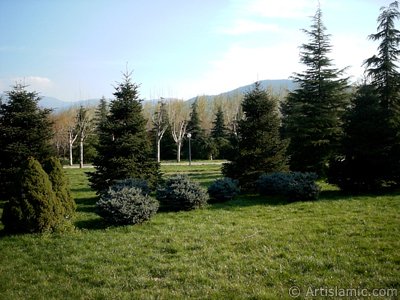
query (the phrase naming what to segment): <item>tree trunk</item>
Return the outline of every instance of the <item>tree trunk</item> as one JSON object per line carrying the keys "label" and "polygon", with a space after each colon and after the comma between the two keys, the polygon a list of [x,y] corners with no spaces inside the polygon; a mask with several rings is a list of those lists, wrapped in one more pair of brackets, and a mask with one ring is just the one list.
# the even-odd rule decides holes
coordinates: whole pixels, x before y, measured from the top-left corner
{"label": "tree trunk", "polygon": [[181,154],[181,142],[180,140],[177,144],[177,162],[180,162]]}
{"label": "tree trunk", "polygon": [[157,162],[160,163],[161,157],[160,153],[160,149],[161,139],[157,139]]}
{"label": "tree trunk", "polygon": [[69,156],[70,166],[74,165],[73,164],[73,145],[70,141],[69,144]]}
{"label": "tree trunk", "polygon": [[84,149],[83,140],[85,139],[81,138],[80,141],[80,168],[83,168],[84,156]]}

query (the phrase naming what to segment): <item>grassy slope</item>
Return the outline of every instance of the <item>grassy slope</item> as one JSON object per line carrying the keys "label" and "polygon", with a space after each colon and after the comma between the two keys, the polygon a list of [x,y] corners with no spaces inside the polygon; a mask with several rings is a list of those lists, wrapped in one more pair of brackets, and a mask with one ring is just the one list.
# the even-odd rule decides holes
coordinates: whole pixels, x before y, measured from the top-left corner
{"label": "grassy slope", "polygon": [[[92,210],[96,199],[88,187],[86,179],[81,170],[68,169],[74,193],[78,205],[77,230],[71,233],[48,235],[25,235],[0,238],[0,299],[59,299],[63,298],[106,299],[159,298],[164,299],[193,297],[198,298],[265,298],[288,297],[288,289],[295,285],[305,290],[309,287],[369,288],[400,288],[400,244],[399,195],[347,197],[339,196],[334,190],[323,193],[321,201],[287,204],[283,204],[276,200],[244,195],[229,203],[214,205],[197,211],[177,213],[160,213],[147,223],[138,226],[114,227],[107,228]],[[178,171],[185,172],[205,185],[219,175],[218,166],[194,166],[190,168],[183,166],[168,166],[163,169],[168,175]]]}

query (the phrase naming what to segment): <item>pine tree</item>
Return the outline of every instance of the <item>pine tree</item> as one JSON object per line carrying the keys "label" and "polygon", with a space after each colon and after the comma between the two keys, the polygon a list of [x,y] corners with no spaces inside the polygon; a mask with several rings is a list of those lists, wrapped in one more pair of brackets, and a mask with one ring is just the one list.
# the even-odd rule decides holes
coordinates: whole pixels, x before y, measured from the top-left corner
{"label": "pine tree", "polygon": [[45,172],[38,161],[31,157],[26,160],[26,161],[21,167],[19,175],[18,185],[15,194],[5,205],[2,217],[2,221],[6,231],[11,233],[24,232],[40,232],[51,231],[57,228],[58,225],[62,223],[63,217],[63,210],[60,203],[52,189],[52,185],[47,174]]}
{"label": "pine tree", "polygon": [[300,60],[307,68],[304,73],[297,73],[293,78],[298,85],[298,89],[289,94],[282,108],[282,112],[284,116],[284,136],[291,139],[288,150],[290,158],[290,168],[294,171],[308,171],[315,172],[321,175],[325,173],[329,161],[337,152],[342,135],[343,114],[348,104],[348,97],[345,92],[347,87],[347,78],[340,78],[344,71],[334,68],[331,60],[327,56],[331,50],[331,46],[329,42],[329,35],[325,34],[326,29],[322,21],[322,13],[320,7],[313,18],[311,30],[303,30],[310,38],[309,43],[301,45]]}
{"label": "pine tree", "polygon": [[64,217],[67,219],[71,219],[75,214],[76,208],[76,204],[71,194],[70,189],[68,178],[65,175],[61,163],[59,159],[55,157],[51,157],[43,163],[43,168],[48,175],[50,181],[52,185],[52,188],[58,200],[61,204],[63,212]]}
{"label": "pine tree", "polygon": [[16,187],[18,173],[28,157],[32,156],[42,162],[49,157],[53,155],[53,150],[51,144],[51,140],[53,135],[52,126],[49,116],[51,111],[46,109],[39,109],[38,104],[39,98],[37,92],[28,92],[25,86],[18,84],[12,90],[6,93],[6,100],[0,105],[0,168],[0,199],[7,200],[11,198]]}
{"label": "pine tree", "polygon": [[238,128],[238,151],[235,158],[231,162],[224,165],[223,170],[224,175],[238,180],[243,190],[250,191],[254,191],[256,182],[261,174],[265,173],[287,171],[287,160],[286,155],[287,141],[281,139],[280,132],[281,119],[280,119],[277,100],[270,96],[268,92],[261,89],[260,85],[257,81],[253,90],[245,95],[242,105],[243,111],[245,115],[244,119],[239,121]]}
{"label": "pine tree", "polygon": [[120,179],[133,178],[148,180],[151,185],[155,185],[159,175],[159,165],[153,157],[152,153],[151,144],[148,138],[145,125],[146,121],[142,113],[142,107],[138,92],[139,85],[131,82],[131,73],[124,73],[124,81],[117,86],[114,93],[115,99],[110,102],[110,111],[106,122],[100,128],[99,143],[97,147],[98,155],[94,161],[96,171],[90,174],[90,179],[91,185],[99,194],[106,190],[116,180]]}

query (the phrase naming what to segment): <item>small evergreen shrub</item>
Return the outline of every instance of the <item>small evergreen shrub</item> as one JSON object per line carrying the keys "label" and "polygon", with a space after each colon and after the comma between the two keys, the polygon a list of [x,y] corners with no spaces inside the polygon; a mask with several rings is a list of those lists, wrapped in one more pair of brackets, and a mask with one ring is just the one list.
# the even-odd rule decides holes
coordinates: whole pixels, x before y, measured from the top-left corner
{"label": "small evergreen shrub", "polygon": [[158,188],[157,193],[157,198],[162,206],[163,209],[169,211],[179,211],[183,210],[186,211],[195,209],[204,206],[207,202],[209,198],[206,190],[203,188],[196,182],[191,181],[188,176],[184,175],[175,175],[167,180],[164,185]]}
{"label": "small evergreen shrub", "polygon": [[157,211],[159,207],[159,202],[147,195],[144,195],[142,190],[138,188],[125,186],[111,186],[107,193],[101,196],[100,200],[96,203],[96,210],[97,214],[104,218],[107,222],[113,225],[122,225],[139,224],[151,218]]}
{"label": "small evergreen shrub", "polygon": [[140,189],[143,195],[149,195],[151,191],[147,181],[142,179],[130,178],[126,179],[120,180],[116,180],[113,186],[110,187],[113,189],[120,189],[124,187],[131,188],[136,188]]}
{"label": "small evergreen shrub", "polygon": [[44,162],[43,167],[46,172],[47,173],[52,184],[52,188],[56,195],[56,196],[61,203],[63,210],[64,217],[67,219],[71,219],[74,215],[76,210],[76,204],[71,194],[68,179],[65,175],[63,171],[61,163],[59,159],[55,157],[52,157]]}
{"label": "small evergreen shrub", "polygon": [[319,196],[320,191],[320,187],[316,184],[317,176],[315,173],[305,173],[297,172],[285,173],[279,172],[277,173],[265,174],[261,175],[258,181],[259,191],[260,195],[280,195],[294,201],[299,200],[317,200]]}
{"label": "small evergreen shrub", "polygon": [[216,202],[223,202],[228,201],[232,199],[238,194],[239,194],[240,190],[238,186],[238,181],[232,179],[228,177],[223,177],[225,178],[218,179],[213,182],[208,188],[208,193],[211,199],[212,199]]}
{"label": "small evergreen shrub", "polygon": [[4,208],[2,217],[2,221],[7,232],[14,233],[38,233],[52,231],[56,229],[62,222],[63,216],[63,209],[61,203],[57,198],[53,190],[48,176],[38,161],[31,157],[26,162],[21,169],[20,178],[18,184],[18,190],[13,198],[9,199]]}

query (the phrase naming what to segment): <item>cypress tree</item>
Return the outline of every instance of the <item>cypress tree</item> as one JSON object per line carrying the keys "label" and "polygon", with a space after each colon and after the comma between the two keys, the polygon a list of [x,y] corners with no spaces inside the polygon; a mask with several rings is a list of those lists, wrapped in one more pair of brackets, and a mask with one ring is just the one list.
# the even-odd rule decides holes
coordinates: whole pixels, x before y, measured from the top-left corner
{"label": "cypress tree", "polygon": [[280,118],[277,99],[273,98],[266,90],[262,90],[258,81],[253,90],[246,94],[242,104],[242,108],[245,116],[244,119],[239,121],[238,128],[238,144],[236,156],[231,162],[224,165],[223,170],[224,175],[238,180],[243,190],[250,191],[254,191],[256,182],[261,174],[265,173],[287,171],[287,160],[286,155],[287,141],[281,139],[280,132],[281,119]]}
{"label": "cypress tree", "polygon": [[21,167],[19,175],[18,186],[14,195],[5,205],[2,217],[2,221],[6,231],[11,233],[24,232],[32,233],[35,232],[42,232],[54,230],[62,221],[62,217],[63,211],[61,205],[52,189],[52,185],[47,175],[38,161],[30,156]]}
{"label": "cypress tree", "polygon": [[1,103],[0,110],[0,182],[0,199],[9,200],[16,189],[17,178],[22,166],[30,156],[34,157],[41,162],[53,155],[53,150],[51,144],[51,139],[53,135],[52,124],[49,117],[51,110],[38,108],[38,103],[39,99],[37,92],[28,92],[25,86],[18,84],[12,90],[6,93],[6,99]]}
{"label": "cypress tree", "polygon": [[151,185],[155,185],[159,177],[159,165],[153,157],[151,146],[146,130],[146,121],[142,113],[142,106],[138,90],[139,86],[131,81],[131,73],[124,73],[124,81],[116,86],[114,95],[115,99],[110,102],[110,111],[105,122],[100,126],[99,143],[97,147],[98,156],[94,160],[96,171],[89,174],[90,178],[91,186],[99,193],[106,191],[111,184],[116,180],[130,178],[134,178],[147,180]]}
{"label": "cypress tree", "polygon": [[283,130],[285,137],[290,138],[288,152],[290,159],[290,168],[294,171],[304,171],[315,172],[321,175],[325,173],[329,160],[335,155],[339,148],[342,135],[343,114],[348,104],[348,97],[345,92],[347,85],[347,78],[339,78],[345,70],[339,70],[333,67],[332,60],[327,57],[332,48],[329,42],[329,35],[325,34],[326,29],[322,21],[322,13],[320,7],[313,18],[311,30],[303,30],[310,38],[309,43],[301,45],[300,60],[307,68],[304,73],[296,73],[293,78],[298,85],[298,89],[289,94],[282,108],[282,112],[284,116],[283,125]]}
{"label": "cypress tree", "polygon": [[59,159],[55,157],[52,157],[45,161],[43,167],[46,173],[48,174],[50,182],[52,183],[52,188],[57,198],[60,202],[63,210],[63,214],[65,218],[69,219],[73,217],[75,213],[76,209],[76,204],[71,194],[68,179],[63,171],[61,163]]}

